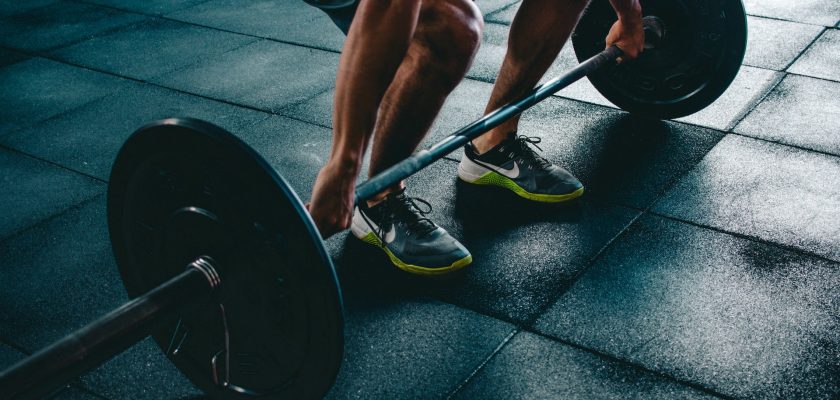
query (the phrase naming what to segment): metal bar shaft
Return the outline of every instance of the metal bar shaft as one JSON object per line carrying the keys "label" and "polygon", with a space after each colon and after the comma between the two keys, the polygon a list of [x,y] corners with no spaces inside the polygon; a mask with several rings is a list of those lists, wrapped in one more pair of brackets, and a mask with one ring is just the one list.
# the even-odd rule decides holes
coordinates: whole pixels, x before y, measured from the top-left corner
{"label": "metal bar shaft", "polygon": [[396,184],[466,144],[471,140],[485,133],[587,75],[599,69],[604,66],[615,62],[616,58],[622,55],[622,51],[616,46],[611,46],[602,52],[586,60],[568,72],[535,88],[520,98],[486,115],[474,122],[460,129],[428,149],[420,151],[358,185],[355,190],[356,203],[367,200],[386,189]]}
{"label": "metal bar shaft", "polygon": [[162,319],[186,304],[212,292],[213,286],[208,280],[207,275],[194,267],[189,269],[145,294],[132,300],[95,321],[21,361],[0,373],[0,397],[7,399],[30,399],[43,398],[81,374],[97,366],[148,336]]}

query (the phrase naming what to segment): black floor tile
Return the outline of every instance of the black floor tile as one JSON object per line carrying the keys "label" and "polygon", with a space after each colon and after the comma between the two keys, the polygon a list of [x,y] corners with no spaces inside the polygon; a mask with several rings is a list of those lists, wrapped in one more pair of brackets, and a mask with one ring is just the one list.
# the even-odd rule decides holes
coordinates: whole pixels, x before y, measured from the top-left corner
{"label": "black floor tile", "polygon": [[273,167],[280,173],[293,188],[302,200],[307,201],[311,195],[311,190],[315,180],[317,173],[326,162],[328,157],[332,135],[330,130],[325,128],[279,116],[274,116],[236,134],[251,146]]}
{"label": "black floor tile", "polygon": [[587,273],[537,321],[537,329],[550,335],[621,358],[736,398],[835,398],[840,392],[840,366],[835,362],[840,353],[840,322],[837,312],[840,301],[836,288],[840,281],[840,264],[834,263],[658,217],[645,216],[617,241]]}
{"label": "black floor tile", "polygon": [[332,115],[334,95],[334,89],[328,90],[305,101],[288,106],[278,111],[281,115],[323,126],[332,127]]}
{"label": "black floor tile", "polygon": [[840,30],[834,29],[828,29],[818,39],[787,71],[798,74],[833,80],[840,82],[840,53]]}
{"label": "black floor tile", "polygon": [[486,17],[490,14],[494,13],[520,0],[479,0],[474,1],[484,16]]}
{"label": "black floor tile", "polygon": [[60,0],[28,0],[26,1],[4,1],[0,2],[0,17],[23,13],[37,8],[46,6],[59,1]]}
{"label": "black floor tile", "polygon": [[165,86],[270,111],[276,111],[288,105],[305,100],[328,89],[334,85],[336,71],[338,63],[338,54],[268,41],[260,41],[210,59],[196,65],[152,80]]}
{"label": "black floor tile", "polygon": [[343,47],[344,35],[324,12],[301,1],[243,0],[214,0],[168,15],[167,17],[211,27],[252,35],[338,51]]}
{"label": "black floor tile", "polygon": [[492,22],[510,25],[514,17],[520,6],[521,2],[518,1],[506,7],[498,10],[486,16],[485,20]]}
{"label": "black floor tile", "polygon": [[182,399],[198,397],[203,395],[203,391],[192,385],[189,381],[167,358],[155,342],[151,338],[147,338],[122,353],[116,356],[98,368],[84,375],[80,379],[85,388],[111,399]]}
{"label": "black floor tile", "polygon": [[4,94],[0,99],[0,137],[16,129],[29,126],[37,122],[67,111],[107,95],[127,85],[126,81],[103,74],[39,58],[35,58],[8,66],[0,69],[0,91]]}
{"label": "black floor tile", "polygon": [[[22,234],[0,243],[0,304],[6,305],[0,313],[0,336],[33,352],[98,318],[127,300],[112,254],[107,231],[104,195],[95,199],[52,220],[36,226]],[[115,398],[154,399],[180,397],[197,392],[164,357],[162,353],[147,340],[81,378],[87,387]]]}
{"label": "black floor tile", "polygon": [[724,93],[711,104],[694,114],[678,119],[680,121],[725,131],[730,129],[764,97],[783,76],[780,72],[746,66],[742,66],[736,77]]}
{"label": "black floor tile", "polygon": [[94,320],[127,299],[112,257],[106,225],[104,196],[100,196],[81,206],[39,225],[17,236],[0,243],[1,270],[0,291],[1,304],[7,305],[0,314],[2,337],[33,352]]}
{"label": "black floor tile", "polygon": [[656,212],[732,232],[758,237],[762,239],[799,248],[840,261],[840,197],[840,158],[813,153],[747,138],[730,135],[721,141],[698,166],[682,179],[653,208]]}
{"label": "black floor tile", "polygon": [[798,146],[840,156],[840,118],[830,117],[840,115],[840,99],[837,95],[840,91],[840,83],[805,77],[789,75],[733,130],[738,133],[760,138]]}
{"label": "black floor tile", "polygon": [[0,240],[37,223],[43,219],[55,215],[72,206],[92,197],[105,190],[105,185],[97,181],[5,149],[0,149],[0,180],[4,189],[0,193],[0,199],[4,212],[0,213]]}
{"label": "black floor tile", "polygon": [[49,400],[91,400],[102,399],[102,397],[81,390],[73,387],[71,387],[64,390],[49,398]]}
{"label": "black floor tile", "polygon": [[[560,210],[519,203],[517,199],[504,198],[497,193],[478,193],[470,197],[462,194],[470,188],[457,193],[453,210],[437,200],[432,204],[445,216],[434,219],[449,229],[473,254],[473,262],[462,275],[444,284],[428,284],[429,290],[447,301],[505,319],[522,323],[531,319],[569,285],[570,281],[585,268],[588,261],[636,216],[634,212],[625,209],[587,204]],[[494,206],[482,202],[491,199]],[[422,191],[417,194],[421,196],[428,192]]]}
{"label": "black floor tile", "polygon": [[808,23],[827,26],[834,26],[840,19],[840,3],[830,0],[801,0],[793,2],[788,0],[745,0],[744,3],[748,14],[753,15],[776,18],[785,20]]}
{"label": "black floor tile", "polygon": [[146,23],[133,25],[122,30],[58,50],[52,54],[72,63],[138,79],[144,80],[176,70],[258,40],[252,37],[224,32],[166,20],[153,20]]}
{"label": "black floor tile", "polygon": [[469,376],[514,329],[511,325],[464,310],[454,306],[432,301],[414,300],[405,302],[372,304],[363,308],[349,308],[346,321],[346,341],[344,362],[336,383],[326,398],[335,399],[360,399],[381,398],[404,399],[426,399],[443,398]]}
{"label": "black floor tile", "polygon": [[113,160],[122,144],[132,132],[149,122],[170,117],[191,117],[207,120],[233,132],[241,132],[258,121],[268,118],[268,114],[175,92],[149,85],[132,83],[123,90],[62,115],[0,138],[0,143],[57,163],[64,166],[104,179],[108,178]]}
{"label": "black floor tile", "polygon": [[209,0],[146,0],[142,1],[128,0],[83,0],[87,2],[142,13],[161,15],[171,13],[177,11],[208,1]]}
{"label": "black floor tile", "polygon": [[663,398],[698,399],[714,397],[659,376],[614,362],[531,333],[519,333],[456,395],[454,399],[581,399],[642,399]]}
{"label": "black floor tile", "polygon": [[25,358],[25,354],[22,353],[16,349],[9,346],[3,343],[0,343],[0,371]]}
{"label": "black floor tile", "polygon": [[743,62],[747,65],[781,71],[793,62],[821,32],[823,28],[819,26],[759,17],[748,17],[748,24],[749,31],[747,49]]}
{"label": "black floor tile", "polygon": [[0,19],[0,44],[11,47],[34,51],[39,51],[55,48],[88,38],[116,28],[143,20],[142,16],[113,10],[95,6],[66,2],[61,2],[48,6],[34,9],[25,13],[17,14]]}
{"label": "black floor tile", "polygon": [[9,65],[23,61],[30,57],[21,53],[6,49],[0,48],[0,67]]}

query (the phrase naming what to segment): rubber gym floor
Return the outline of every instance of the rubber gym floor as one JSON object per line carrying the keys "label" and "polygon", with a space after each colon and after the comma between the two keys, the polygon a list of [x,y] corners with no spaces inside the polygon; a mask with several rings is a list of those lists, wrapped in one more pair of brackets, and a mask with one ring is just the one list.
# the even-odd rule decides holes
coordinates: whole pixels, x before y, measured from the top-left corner
{"label": "rubber gym floor", "polygon": [[[409,192],[433,204],[431,217],[471,249],[475,262],[462,274],[446,281],[411,278],[388,266],[386,256],[342,233],[326,241],[341,277],[346,305],[346,348],[344,364],[329,398],[424,399],[451,398],[840,398],[840,32],[840,3],[834,0],[746,0],[750,35],[744,66],[727,92],[705,111],[675,121],[641,121],[613,107],[586,82],[579,82],[524,114],[521,133],[542,138],[543,156],[568,168],[588,186],[580,201],[560,207],[532,205],[499,190],[466,186],[455,179],[460,151],[409,178]],[[141,124],[173,115],[198,117],[226,127],[259,151],[307,200],[316,174],[328,155],[335,72],[344,37],[321,12],[295,0],[155,0],[13,1],[0,1],[0,366],[7,366],[128,300],[111,254],[104,211],[110,165],[121,143]],[[57,393],[56,399],[181,399],[202,397],[148,338]],[[487,20],[483,43],[471,72],[450,97],[424,146],[480,116],[505,50],[506,33],[519,3],[511,0],[477,0]],[[576,63],[569,45],[547,75],[552,76]]]}

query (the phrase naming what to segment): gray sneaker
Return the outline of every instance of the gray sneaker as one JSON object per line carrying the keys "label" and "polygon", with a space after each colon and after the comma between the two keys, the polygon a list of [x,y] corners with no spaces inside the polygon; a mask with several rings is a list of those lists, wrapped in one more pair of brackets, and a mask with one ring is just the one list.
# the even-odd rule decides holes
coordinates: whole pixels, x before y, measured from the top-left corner
{"label": "gray sneaker", "polygon": [[[406,196],[404,190],[390,195],[384,200],[373,207],[361,206],[356,208],[352,222],[351,231],[355,236],[363,241],[381,248],[395,266],[409,273],[421,275],[441,275],[461,269],[471,263],[472,257],[465,247],[441,228],[424,216],[431,211],[431,206],[423,200]],[[426,209],[422,209],[419,205],[424,205]]]}
{"label": "gray sneaker", "polygon": [[540,143],[540,138],[523,136],[512,133],[507,139],[493,148],[482,154],[478,154],[471,143],[466,145],[463,157],[458,168],[459,179],[472,184],[500,186],[512,191],[521,197],[534,201],[552,203],[567,201],[581,196],[585,188],[571,173],[541,157],[530,146]]}

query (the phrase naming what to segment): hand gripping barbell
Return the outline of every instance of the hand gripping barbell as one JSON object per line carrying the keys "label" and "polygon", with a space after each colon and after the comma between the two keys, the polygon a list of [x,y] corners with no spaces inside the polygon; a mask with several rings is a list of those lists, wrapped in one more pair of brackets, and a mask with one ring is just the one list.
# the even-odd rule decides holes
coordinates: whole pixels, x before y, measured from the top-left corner
{"label": "hand gripping barbell", "polygon": [[[114,356],[150,334],[174,364],[197,386],[216,398],[318,398],[331,388],[343,358],[343,310],[338,280],[322,240],[300,200],[283,178],[246,144],[222,129],[200,120],[172,118],[146,125],[134,133],[121,148],[111,172],[107,198],[109,231],[120,274],[132,300],[94,322],[16,364],[0,374],[0,393],[7,399],[36,398],[50,394],[75,377]],[[356,202],[361,202],[413,174],[586,75],[608,100],[631,112],[657,118],[688,115],[713,102],[725,90],[737,72],[745,51],[746,31],[745,13],[740,0],[644,0],[647,49],[637,61],[615,64],[622,51],[614,46],[604,50],[604,37],[616,18],[606,0],[593,1],[572,38],[580,64],[565,74],[539,86],[521,98],[464,127],[428,149],[419,152],[356,187]]]}

